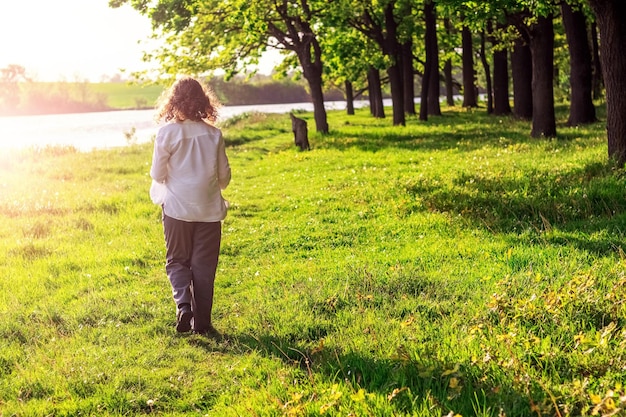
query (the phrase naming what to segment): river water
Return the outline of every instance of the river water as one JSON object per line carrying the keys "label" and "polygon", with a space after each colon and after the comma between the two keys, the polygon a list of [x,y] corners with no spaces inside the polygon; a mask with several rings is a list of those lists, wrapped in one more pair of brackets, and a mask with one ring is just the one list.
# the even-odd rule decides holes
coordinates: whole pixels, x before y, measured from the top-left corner
{"label": "river water", "polygon": [[[68,114],[4,117],[0,117],[0,151],[32,147],[61,146],[71,146],[82,151],[125,146],[129,144],[128,136],[138,143],[150,141],[156,134],[159,126],[154,120],[155,110],[134,110]],[[220,109],[220,121],[246,112],[285,113],[295,110],[313,111],[313,103],[293,103],[291,104],[255,105],[245,106],[225,106]],[[326,102],[326,109],[345,109],[345,102]],[[355,107],[365,106],[366,101],[355,102]]]}

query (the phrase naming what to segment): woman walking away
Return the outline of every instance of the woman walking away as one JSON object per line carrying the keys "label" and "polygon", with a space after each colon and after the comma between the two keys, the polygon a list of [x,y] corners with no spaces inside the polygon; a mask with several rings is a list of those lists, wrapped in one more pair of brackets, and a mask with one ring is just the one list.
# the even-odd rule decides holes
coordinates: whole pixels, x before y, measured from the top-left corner
{"label": "woman walking away", "polygon": [[156,137],[150,174],[153,180],[150,192],[153,202],[162,205],[163,214],[162,218],[166,247],[166,271],[172,288],[173,298],[176,304],[176,330],[181,333],[190,331],[216,338],[221,336],[213,327],[211,317],[214,289],[214,282],[221,242],[221,221],[226,217],[227,205],[220,192],[230,183],[231,172],[221,131],[213,125],[217,118],[217,103],[208,89],[193,78],[184,78],[177,81],[160,99],[157,116],[159,120],[168,122],[160,128]]}

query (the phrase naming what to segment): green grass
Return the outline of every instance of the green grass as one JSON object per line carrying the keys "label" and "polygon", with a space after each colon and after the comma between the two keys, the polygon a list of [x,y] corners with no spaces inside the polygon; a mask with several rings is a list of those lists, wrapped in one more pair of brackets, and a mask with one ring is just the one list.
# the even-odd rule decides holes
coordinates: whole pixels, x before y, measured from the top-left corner
{"label": "green grass", "polygon": [[122,82],[119,83],[109,82],[103,83],[90,83],[88,87],[90,91],[92,91],[97,94],[104,94],[107,98],[107,105],[113,108],[118,109],[152,108],[163,90],[163,86],[155,85],[146,85],[130,84]]}
{"label": "green grass", "polygon": [[362,109],[354,116],[329,112],[330,135],[315,135],[312,114],[301,114],[309,123],[311,152],[297,152],[286,115],[248,114],[223,125],[234,181],[225,193],[232,206],[223,228],[224,236],[216,286],[215,326],[226,335],[221,343],[193,335],[177,335],[174,329],[174,307],[164,269],[164,248],[159,209],[148,201],[150,145],[79,154],[71,149],[45,148],[0,157],[0,416],[76,415],[345,416],[536,416],[608,414],[626,405],[622,381],[626,380],[625,173],[608,163],[603,124],[569,129],[560,111],[559,139],[530,139],[528,123],[454,108],[425,123],[410,118],[406,127],[390,127],[390,119],[374,120]]}

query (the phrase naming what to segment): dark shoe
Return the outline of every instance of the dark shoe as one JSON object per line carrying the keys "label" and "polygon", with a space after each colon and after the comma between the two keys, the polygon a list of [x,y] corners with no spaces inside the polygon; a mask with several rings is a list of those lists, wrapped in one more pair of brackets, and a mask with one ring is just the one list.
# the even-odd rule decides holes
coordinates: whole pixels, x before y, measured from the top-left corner
{"label": "dark shoe", "polygon": [[190,306],[186,305],[182,305],[179,309],[177,313],[177,321],[176,328],[177,332],[187,332],[191,330],[191,321],[193,317],[193,314]]}
{"label": "dark shoe", "polygon": [[211,324],[208,328],[201,330],[194,330],[194,333],[197,334],[219,341],[222,340],[223,337],[220,332],[215,329]]}

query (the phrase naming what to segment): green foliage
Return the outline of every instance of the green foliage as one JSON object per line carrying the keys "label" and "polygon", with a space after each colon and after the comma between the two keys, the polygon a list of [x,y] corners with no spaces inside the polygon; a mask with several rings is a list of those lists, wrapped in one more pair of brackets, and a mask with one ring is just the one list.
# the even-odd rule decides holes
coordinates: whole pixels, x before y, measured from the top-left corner
{"label": "green foliage", "polygon": [[215,77],[209,83],[223,105],[248,105],[273,103],[308,102],[310,98],[303,83],[285,79],[278,81],[263,77],[256,76],[252,81],[239,76],[226,81],[220,78]]}
{"label": "green foliage", "polygon": [[[194,335],[178,335],[174,329],[174,307],[164,268],[164,249],[159,209],[148,201],[150,145],[87,153],[61,148],[36,149],[0,156],[0,342],[0,406],[5,415],[284,415],[466,416],[609,415],[625,408],[626,337],[624,223],[626,175],[605,163],[606,140],[602,123],[580,128],[565,127],[565,112],[560,109],[561,136],[551,141],[527,138],[528,123],[452,108],[425,124],[409,118],[405,127],[392,127],[360,110],[351,118],[340,112],[328,112],[333,129],[328,135],[310,134],[313,150],[302,153],[295,148],[288,115],[245,114],[222,125],[233,170],[233,182],[224,194],[232,206],[223,226],[222,252],[216,283],[215,325],[226,335],[220,343]],[[300,111],[299,116],[310,122],[313,115]]]}

